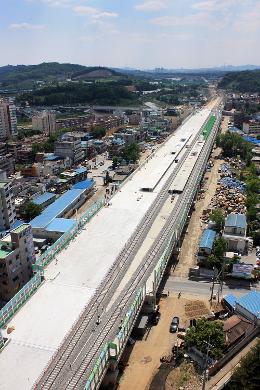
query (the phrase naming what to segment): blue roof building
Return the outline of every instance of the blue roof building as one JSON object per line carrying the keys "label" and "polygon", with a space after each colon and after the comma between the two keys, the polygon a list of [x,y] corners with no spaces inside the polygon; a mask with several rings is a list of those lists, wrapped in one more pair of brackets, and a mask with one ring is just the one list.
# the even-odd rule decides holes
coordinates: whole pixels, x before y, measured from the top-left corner
{"label": "blue roof building", "polygon": [[246,216],[242,214],[241,214],[232,213],[228,215],[225,223],[225,227],[232,227],[236,228],[245,229],[247,225],[246,220]]}
{"label": "blue roof building", "polygon": [[207,255],[211,254],[213,247],[214,242],[216,238],[216,233],[215,231],[210,229],[205,229],[200,240],[199,247],[199,254],[203,254]]}
{"label": "blue roof building", "polygon": [[75,225],[76,227],[77,221],[73,219],[58,218],[54,218],[51,223],[47,226],[46,231],[51,232],[57,233],[58,234],[62,233],[63,234],[69,232]]}
{"label": "blue roof building", "polygon": [[95,183],[96,182],[92,179],[85,179],[87,180],[81,181],[75,184],[72,188],[75,189],[82,189],[89,190],[93,188]]}
{"label": "blue roof building", "polygon": [[55,201],[56,197],[56,194],[47,192],[45,192],[45,193],[33,199],[32,201],[34,204],[42,206],[44,208],[46,207]]}
{"label": "blue roof building", "polygon": [[260,326],[260,292],[258,291],[250,291],[250,292],[238,298],[231,294],[230,294],[225,297],[224,298],[224,302],[229,306],[233,308],[235,312],[256,323]]}

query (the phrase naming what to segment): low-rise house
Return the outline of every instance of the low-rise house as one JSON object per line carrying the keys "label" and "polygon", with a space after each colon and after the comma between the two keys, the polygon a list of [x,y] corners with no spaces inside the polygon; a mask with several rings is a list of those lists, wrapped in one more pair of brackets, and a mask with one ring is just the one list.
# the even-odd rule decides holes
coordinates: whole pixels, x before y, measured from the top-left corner
{"label": "low-rise house", "polygon": [[248,239],[247,241],[246,233],[247,229],[246,215],[231,213],[226,218],[224,230],[223,237],[227,243],[227,251],[232,251],[242,253],[245,251]]}
{"label": "low-rise house", "polygon": [[199,245],[198,255],[201,256],[208,256],[212,254],[213,247],[216,236],[217,233],[213,230],[209,229],[205,229],[201,237]]}

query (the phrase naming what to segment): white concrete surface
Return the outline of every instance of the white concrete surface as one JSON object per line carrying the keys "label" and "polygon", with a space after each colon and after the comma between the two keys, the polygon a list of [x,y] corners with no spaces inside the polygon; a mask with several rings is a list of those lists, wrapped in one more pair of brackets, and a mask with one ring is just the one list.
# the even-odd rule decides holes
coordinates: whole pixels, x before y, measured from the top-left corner
{"label": "white concrete surface", "polygon": [[[56,349],[91,298],[95,290],[99,285],[128,239],[132,234],[174,168],[170,169],[159,182],[154,192],[139,192],[145,178],[153,175],[154,160],[160,168],[161,176],[165,171],[164,160],[174,144],[173,139],[183,137],[183,130],[190,128],[195,134],[211,112],[207,109],[203,109],[200,113],[195,115],[168,140],[143,167],[134,174],[111,200],[111,206],[102,208],[99,212],[69,246],[57,256],[57,262],[53,261],[46,269],[45,276],[47,280],[22,308],[18,312],[7,326],[14,326],[14,330],[8,337],[10,341],[0,354],[0,390],[28,390],[37,379]],[[139,256],[137,262],[141,261]]]}

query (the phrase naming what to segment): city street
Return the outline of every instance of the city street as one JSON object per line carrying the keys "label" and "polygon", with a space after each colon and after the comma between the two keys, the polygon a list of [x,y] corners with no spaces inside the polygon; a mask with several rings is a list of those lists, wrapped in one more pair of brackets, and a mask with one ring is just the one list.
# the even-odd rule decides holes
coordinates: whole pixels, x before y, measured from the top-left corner
{"label": "city street", "polygon": [[[164,291],[172,293],[177,293],[181,292],[184,294],[186,293],[190,295],[205,296],[210,297],[212,282],[208,280],[202,280],[198,281],[178,278],[173,276],[170,276],[167,281],[165,285]],[[248,293],[250,289],[260,291],[260,289],[258,285],[255,286],[251,284],[251,288],[247,281],[237,280],[233,280],[228,284],[227,280],[223,286],[223,296],[231,293],[238,296]],[[218,290],[218,284],[215,284],[214,294],[216,294]]]}

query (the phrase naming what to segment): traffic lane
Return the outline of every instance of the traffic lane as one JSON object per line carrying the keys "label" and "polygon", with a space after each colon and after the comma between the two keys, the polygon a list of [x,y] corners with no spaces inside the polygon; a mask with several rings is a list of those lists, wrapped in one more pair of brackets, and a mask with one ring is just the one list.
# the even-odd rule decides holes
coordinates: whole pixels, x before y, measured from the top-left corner
{"label": "traffic lane", "polygon": [[[179,293],[179,292],[197,295],[210,296],[211,293],[212,281],[194,281],[194,280],[169,278],[166,283],[164,290],[166,291]],[[240,295],[247,294],[251,290],[260,290],[258,285],[251,286],[247,286],[238,282],[237,284],[233,283],[232,285],[228,285],[224,282],[222,295],[226,295],[231,293],[236,295]],[[217,293],[219,285],[218,283],[215,283],[214,293]]]}

